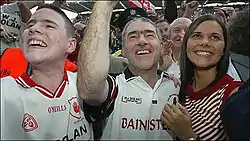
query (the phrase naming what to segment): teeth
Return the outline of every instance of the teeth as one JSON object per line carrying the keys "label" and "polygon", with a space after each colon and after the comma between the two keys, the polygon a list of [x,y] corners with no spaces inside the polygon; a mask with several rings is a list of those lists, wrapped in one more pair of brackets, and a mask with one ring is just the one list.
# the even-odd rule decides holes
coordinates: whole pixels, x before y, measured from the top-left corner
{"label": "teeth", "polygon": [[137,51],[137,55],[140,54],[149,54],[149,50],[140,50],[142,51]]}
{"label": "teeth", "polygon": [[36,40],[31,40],[29,43],[29,45],[35,45],[33,44],[37,45],[37,44],[43,47],[46,47],[46,44],[44,42]]}
{"label": "teeth", "polygon": [[197,50],[196,54],[205,56],[209,56],[212,55],[210,52],[198,51]]}

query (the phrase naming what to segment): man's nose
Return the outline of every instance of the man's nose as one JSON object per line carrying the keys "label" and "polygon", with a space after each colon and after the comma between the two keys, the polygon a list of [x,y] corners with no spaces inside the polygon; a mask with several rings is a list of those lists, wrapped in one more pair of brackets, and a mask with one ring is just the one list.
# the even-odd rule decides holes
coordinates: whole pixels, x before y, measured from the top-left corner
{"label": "man's nose", "polygon": [[42,34],[42,30],[40,26],[38,25],[40,24],[34,24],[33,26],[29,27],[29,34],[36,33]]}
{"label": "man's nose", "polygon": [[144,45],[148,43],[148,42],[143,34],[142,33],[139,37],[139,43],[140,45]]}

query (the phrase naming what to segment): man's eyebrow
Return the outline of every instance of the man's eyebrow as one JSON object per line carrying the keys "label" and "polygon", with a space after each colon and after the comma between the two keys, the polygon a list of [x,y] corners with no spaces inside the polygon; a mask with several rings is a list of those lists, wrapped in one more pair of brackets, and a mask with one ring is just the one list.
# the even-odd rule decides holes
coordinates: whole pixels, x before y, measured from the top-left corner
{"label": "man's eyebrow", "polygon": [[132,31],[128,33],[128,36],[132,34],[139,33],[144,33],[142,34],[149,33],[155,33],[155,31],[151,30],[145,30],[141,31]]}
{"label": "man's eyebrow", "polygon": [[155,33],[155,31],[151,30],[145,30],[142,32],[147,33]]}
{"label": "man's eyebrow", "polygon": [[[52,21],[48,19],[45,19],[41,21],[44,23],[50,23],[55,25],[58,26],[58,24],[53,21]],[[31,23],[33,23],[38,22],[34,19],[30,19],[27,23],[27,25]]]}
{"label": "man's eyebrow", "polygon": [[49,23],[53,24],[57,26],[60,26],[58,24],[51,20],[47,19],[41,21],[45,23]]}
{"label": "man's eyebrow", "polygon": [[139,32],[140,31],[132,31],[128,33],[128,36],[132,34],[135,34]]}

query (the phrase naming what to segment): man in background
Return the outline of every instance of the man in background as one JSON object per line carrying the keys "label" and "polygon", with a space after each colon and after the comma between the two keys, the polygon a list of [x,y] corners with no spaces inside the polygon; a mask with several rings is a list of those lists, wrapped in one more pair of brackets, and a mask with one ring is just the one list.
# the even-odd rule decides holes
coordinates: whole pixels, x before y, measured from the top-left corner
{"label": "man in background", "polygon": [[232,94],[222,108],[221,116],[224,122],[224,126],[228,136],[230,140],[250,140],[250,121],[249,123],[250,115],[250,95],[249,72],[250,46],[249,41],[249,10],[248,10],[237,13],[236,17],[232,17],[231,21],[229,23],[229,34],[231,37],[231,41],[233,41],[231,49],[234,55],[232,55],[232,61],[235,65],[235,67],[242,79],[246,81],[244,85],[238,89],[237,93]]}

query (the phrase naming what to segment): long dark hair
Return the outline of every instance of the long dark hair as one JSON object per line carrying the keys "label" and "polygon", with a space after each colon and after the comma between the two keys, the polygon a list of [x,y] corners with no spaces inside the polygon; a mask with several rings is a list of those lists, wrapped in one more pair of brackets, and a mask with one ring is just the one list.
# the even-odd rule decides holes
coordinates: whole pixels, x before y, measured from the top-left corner
{"label": "long dark hair", "polygon": [[228,69],[229,61],[228,42],[227,30],[223,22],[221,21],[217,18],[212,15],[203,15],[193,21],[190,25],[185,34],[183,38],[181,55],[180,60],[181,81],[181,86],[179,96],[180,94],[180,102],[183,103],[185,102],[185,96],[188,95],[186,91],[187,86],[193,78],[194,76],[194,66],[187,56],[187,42],[190,37],[198,26],[205,21],[216,21],[221,27],[223,31],[223,33],[225,44],[224,53],[220,60],[217,64],[217,72],[215,80],[212,81],[205,89],[207,90],[216,84],[216,82],[222,78],[226,73]]}

